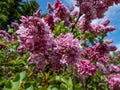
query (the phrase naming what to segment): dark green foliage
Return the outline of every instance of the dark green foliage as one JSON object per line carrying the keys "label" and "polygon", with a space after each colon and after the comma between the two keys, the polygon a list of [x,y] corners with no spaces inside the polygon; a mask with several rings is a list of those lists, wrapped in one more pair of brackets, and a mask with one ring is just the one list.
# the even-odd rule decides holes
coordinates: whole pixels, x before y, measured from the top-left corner
{"label": "dark green foliage", "polygon": [[26,0],[28,1],[22,0],[0,0],[0,29],[7,29],[9,25],[10,27],[11,23],[11,22],[15,21],[18,22],[21,16],[24,15],[32,15],[34,11],[35,12],[39,7],[39,6],[37,2],[35,1],[37,0]]}
{"label": "dark green foliage", "polygon": [[21,14],[27,16],[25,15],[31,16],[29,15],[33,15],[33,13],[37,10],[39,6],[37,2],[35,1],[37,0],[26,0],[28,1],[24,1],[21,8],[22,8],[21,12],[22,10]]}

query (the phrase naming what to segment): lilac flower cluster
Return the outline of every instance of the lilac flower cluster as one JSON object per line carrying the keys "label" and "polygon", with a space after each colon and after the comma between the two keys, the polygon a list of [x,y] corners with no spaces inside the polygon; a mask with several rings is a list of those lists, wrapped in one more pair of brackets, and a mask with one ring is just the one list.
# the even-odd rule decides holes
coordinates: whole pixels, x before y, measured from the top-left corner
{"label": "lilac flower cluster", "polygon": [[59,23],[60,21],[64,21],[66,25],[69,25],[70,21],[69,23],[68,16],[70,15],[70,11],[65,5],[60,2],[60,0],[55,0],[53,7],[49,2],[48,5],[48,9],[54,12],[53,15],[54,19],[54,23]]}
{"label": "lilac flower cluster", "polygon": [[89,20],[91,21],[92,19],[101,18],[104,16],[104,12],[108,9],[108,7],[113,5],[115,3],[116,4],[120,3],[120,1],[118,0],[109,0],[111,1],[107,0],[75,0],[77,1],[76,5],[80,8],[80,12],[83,14],[85,14],[85,17]]}
{"label": "lilac flower cluster", "polygon": [[109,61],[109,57],[107,55],[110,51],[114,51],[117,49],[113,46],[112,46],[102,43],[104,44],[101,44],[97,43],[96,45],[86,48],[82,53],[83,57],[88,59],[92,61],[97,60],[99,62],[103,62],[101,63],[108,62]]}
{"label": "lilac flower cluster", "polygon": [[106,20],[104,21],[99,24],[91,25],[92,28],[90,32],[97,34],[106,33],[110,32],[116,29],[115,28],[114,26],[106,26],[109,24],[109,20]]}
{"label": "lilac flower cluster", "polygon": [[[99,18],[103,18],[104,14],[104,12],[108,10],[109,7],[115,4],[116,4],[120,3],[120,0],[109,0],[111,1],[107,0],[75,0],[77,1],[76,6],[78,6],[80,9],[80,13],[84,15],[83,19],[84,17],[83,21],[80,21],[84,23],[82,23],[83,29],[83,31],[88,30],[90,30],[91,32],[91,28],[93,33],[94,31],[94,33],[98,32],[96,33],[106,32],[104,33],[111,31],[113,31],[115,28],[111,26],[104,27],[107,25],[103,23],[96,25],[92,25],[92,28],[91,25],[90,24],[93,19]],[[107,24],[109,21],[106,21]]]}
{"label": "lilac flower cluster", "polygon": [[108,64],[110,65],[106,65],[108,66],[106,67],[109,72],[112,73],[120,73],[120,68],[116,65],[112,64]]}
{"label": "lilac flower cluster", "polygon": [[79,60],[75,65],[75,67],[74,67],[77,71],[78,75],[83,77],[90,76],[94,75],[96,71],[96,68],[93,63],[92,63],[88,60]]}
{"label": "lilac flower cluster", "polygon": [[50,29],[49,28],[49,27],[46,22],[42,19],[36,16],[31,16],[27,17],[22,17],[21,21],[22,23],[21,25],[20,23],[19,30],[16,31],[17,34],[19,34],[19,39],[20,45],[18,49],[20,50],[18,51],[25,50],[26,50],[30,52],[31,56],[29,59],[30,59],[30,62],[37,64],[35,65],[40,65],[38,66],[43,68],[42,64],[43,65],[47,65],[45,64],[46,62],[46,58],[48,58],[50,50],[51,50],[54,45],[53,36]]}
{"label": "lilac flower cluster", "polygon": [[7,40],[11,40],[12,36],[11,38],[11,34],[10,36],[5,30],[0,30],[0,38]]}
{"label": "lilac flower cluster", "polygon": [[73,34],[72,33],[68,33],[64,35],[62,34],[55,39],[56,46],[53,48],[53,51],[49,58],[49,60],[52,66],[52,70],[57,71],[58,71],[62,68],[67,67],[65,66],[70,66],[71,64],[71,66],[78,61],[80,57],[80,53],[81,49],[79,40],[73,38]]}
{"label": "lilac flower cluster", "polygon": [[79,20],[78,25],[82,26],[81,32],[83,32],[88,31],[92,33],[97,34],[105,33],[105,34],[114,30],[115,30],[115,27],[113,26],[108,26],[108,25],[110,22],[108,19],[103,21],[99,24],[90,24],[86,18],[84,17],[82,17],[80,21]]}
{"label": "lilac flower cluster", "polygon": [[78,60],[80,57],[80,51],[81,49],[79,40],[73,38],[73,34],[71,33],[67,33],[66,35],[62,35],[62,34],[57,38],[56,39],[57,49],[58,47],[59,52],[62,56],[61,62],[64,63],[70,64],[71,65],[75,63],[77,60],[78,62]]}
{"label": "lilac flower cluster", "polygon": [[31,16],[29,17],[23,17],[22,19],[22,23],[16,33],[21,35],[20,36],[20,38],[19,36],[21,47],[24,48],[24,49],[32,52],[35,51],[33,52],[37,52],[41,51],[41,53],[48,53],[44,50],[47,50],[52,47],[53,42],[52,37],[53,37],[51,32],[48,26],[43,19],[38,18],[38,17]]}
{"label": "lilac flower cluster", "polygon": [[77,24],[79,25],[77,26],[79,26],[83,27],[81,29],[81,33],[84,33],[86,31],[90,31],[91,30],[91,26],[89,20],[87,20],[87,17],[86,19],[85,16],[81,17],[80,22],[79,20]]}
{"label": "lilac flower cluster", "polygon": [[103,63],[97,62],[96,66],[97,70],[101,71],[101,73],[105,74],[103,75],[108,75],[112,73],[120,73],[120,67],[116,65],[112,64],[108,63],[110,64],[104,65]]}
{"label": "lilac flower cluster", "polygon": [[96,66],[97,71],[101,71],[102,74],[107,75],[109,74],[109,72],[106,67],[106,65],[105,67],[103,63],[98,62],[97,61]]}
{"label": "lilac flower cluster", "polygon": [[110,89],[113,90],[120,90],[120,74],[114,74],[116,75],[113,74],[111,75],[109,75],[108,78],[108,82],[110,85]]}

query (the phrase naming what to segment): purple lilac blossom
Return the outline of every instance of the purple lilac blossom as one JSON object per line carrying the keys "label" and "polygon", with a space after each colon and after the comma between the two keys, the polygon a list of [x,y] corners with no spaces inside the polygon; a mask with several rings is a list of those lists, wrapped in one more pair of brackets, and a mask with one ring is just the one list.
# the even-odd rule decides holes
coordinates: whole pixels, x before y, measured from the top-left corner
{"label": "purple lilac blossom", "polygon": [[80,53],[81,49],[79,40],[78,39],[74,39],[73,36],[73,34],[72,33],[68,33],[64,35],[61,34],[57,39],[56,37],[56,43],[60,54],[61,52],[62,56],[61,62],[63,63],[70,64],[71,64],[75,63],[77,60],[78,62],[78,60],[80,57]]}
{"label": "purple lilac blossom", "polygon": [[92,63],[88,60],[84,60],[82,59],[78,61],[75,65],[75,69],[77,72],[79,76],[88,77],[89,76],[93,76],[95,74],[96,70],[96,68],[93,63]]}
{"label": "purple lilac blossom", "polygon": [[64,21],[66,25],[69,25],[70,22],[69,22],[68,18],[70,14],[70,10],[62,3],[61,2],[60,0],[55,0],[54,3],[53,7],[49,2],[48,5],[48,9],[49,9],[54,12],[53,14],[54,18],[54,22],[57,23],[62,22],[60,21]]}
{"label": "purple lilac blossom", "polygon": [[109,58],[107,54],[111,51],[117,50],[114,48],[111,49],[112,46],[113,48],[113,46],[105,44],[106,43],[101,44],[97,43],[96,45],[89,47],[86,48],[82,53],[83,57],[92,61],[97,60],[99,62],[104,63],[109,61]]}
{"label": "purple lilac blossom", "polygon": [[108,76],[108,81],[110,88],[110,90],[120,90],[120,74],[112,74]]}
{"label": "purple lilac blossom", "polygon": [[18,39],[19,37],[20,47],[19,45],[18,49],[21,53],[22,50],[26,50],[30,52],[30,56],[29,59],[30,63],[32,63],[36,64],[36,66],[40,69],[44,70],[46,65],[47,65],[47,62],[46,61],[49,57],[49,53],[52,48],[53,48],[54,44],[55,44],[53,39],[53,35],[47,23],[42,19],[38,17],[39,15],[34,14],[34,16],[29,16],[27,17],[23,16],[21,20],[22,23],[20,24],[19,28],[20,29],[16,31],[17,35],[18,33],[19,35]]}

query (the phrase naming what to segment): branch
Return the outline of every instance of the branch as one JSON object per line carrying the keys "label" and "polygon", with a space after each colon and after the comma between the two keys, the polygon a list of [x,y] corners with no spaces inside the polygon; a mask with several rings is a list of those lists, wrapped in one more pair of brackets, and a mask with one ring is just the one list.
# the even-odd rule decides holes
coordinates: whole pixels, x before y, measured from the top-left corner
{"label": "branch", "polygon": [[72,33],[79,19],[82,15],[80,11],[79,14],[79,15],[77,19],[72,27],[72,29],[71,31]]}

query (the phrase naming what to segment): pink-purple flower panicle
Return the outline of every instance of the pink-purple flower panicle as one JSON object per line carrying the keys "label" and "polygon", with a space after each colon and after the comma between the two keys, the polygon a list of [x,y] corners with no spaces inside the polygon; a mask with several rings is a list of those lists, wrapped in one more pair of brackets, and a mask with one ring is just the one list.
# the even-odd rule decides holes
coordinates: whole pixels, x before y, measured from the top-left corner
{"label": "pink-purple flower panicle", "polygon": [[110,90],[120,90],[120,74],[112,74],[108,76],[108,81],[110,88]]}
{"label": "pink-purple flower panicle", "polygon": [[96,69],[95,65],[88,60],[82,60],[82,59],[78,61],[75,65],[75,67],[74,67],[77,72],[79,76],[85,77],[92,76],[95,74],[96,70]]}
{"label": "pink-purple flower panicle", "polygon": [[0,30],[0,38],[7,40],[11,40],[12,38],[10,34],[9,34],[4,30]]}
{"label": "pink-purple flower panicle", "polygon": [[80,41],[78,39],[74,39],[72,33],[68,33],[64,35],[61,35],[57,38],[56,39],[57,48],[58,48],[60,54],[61,52],[62,56],[61,62],[64,63],[68,64],[72,64],[77,61],[80,57],[80,50],[81,52]]}
{"label": "pink-purple flower panicle", "polygon": [[87,48],[82,52],[83,57],[88,59],[92,61],[96,60],[95,61],[97,60],[99,62],[104,62],[102,63],[107,62],[109,61],[109,58],[107,54],[111,51],[113,51],[117,49],[115,48],[110,49],[112,48],[110,47],[114,47],[109,45],[102,43],[104,44],[99,44],[99,43],[95,45]]}
{"label": "pink-purple flower panicle", "polygon": [[31,55],[29,59],[32,63],[34,63],[39,67],[43,68],[42,64],[43,62],[45,66],[46,61],[44,60],[48,59],[49,53],[51,49],[52,51],[52,49],[54,45],[55,44],[53,39],[53,35],[47,23],[42,19],[35,15],[36,16],[22,17],[21,22],[22,20],[22,24],[20,24],[19,30],[16,31],[17,34],[19,34],[19,39],[20,45],[18,49],[21,50],[25,50],[29,51]]}
{"label": "pink-purple flower panicle", "polygon": [[118,0],[109,0],[111,1],[107,0],[75,0],[77,1],[76,5],[79,7],[82,14],[85,14],[86,18],[90,18],[88,19],[90,20],[98,18],[102,18],[104,16],[104,12],[108,10],[108,7],[113,5],[116,4],[120,3],[120,1]]}
{"label": "pink-purple flower panicle", "polygon": [[51,3],[48,3],[48,9],[49,9],[54,12],[53,14],[54,18],[54,22],[57,23],[62,22],[60,21],[64,21],[66,25],[69,25],[70,21],[69,23],[68,17],[70,14],[70,12],[68,8],[63,4],[62,4],[60,0],[55,0],[53,7],[52,5],[49,4]]}

